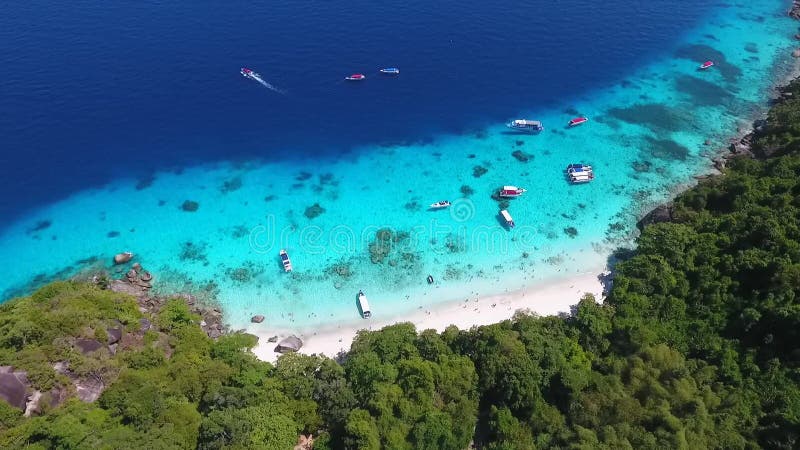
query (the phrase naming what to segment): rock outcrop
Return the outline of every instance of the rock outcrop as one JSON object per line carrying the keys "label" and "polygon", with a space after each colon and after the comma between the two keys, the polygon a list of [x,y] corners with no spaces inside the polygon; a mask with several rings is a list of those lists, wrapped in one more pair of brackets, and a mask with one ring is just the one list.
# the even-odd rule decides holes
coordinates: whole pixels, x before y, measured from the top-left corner
{"label": "rock outcrop", "polygon": [[0,398],[10,405],[23,411],[25,411],[28,397],[27,388],[27,375],[23,372],[14,372],[12,366],[0,366]]}
{"label": "rock outcrop", "polygon": [[[119,280],[113,280],[108,283],[108,289],[113,291],[132,295],[138,297],[146,294],[146,292],[152,288],[151,282],[153,278],[152,274],[144,270],[140,263],[134,263],[126,273],[124,278]],[[115,261],[118,259],[116,255]]]}
{"label": "rock outcrop", "polygon": [[[154,278],[151,272],[144,269],[140,263],[134,263],[121,279],[112,280],[106,285],[109,290],[134,296],[137,300],[140,312],[156,314],[166,303],[169,298],[182,298],[190,308],[191,312],[201,316],[200,326],[209,337],[218,338],[229,331],[223,322],[222,311],[217,307],[200,305],[192,294],[180,294],[165,296],[151,295],[152,282]],[[139,334],[142,335],[151,325],[148,319],[141,319],[147,322],[146,326],[143,323]],[[108,343],[113,344],[121,340],[122,336],[117,337],[114,331],[117,341]],[[108,330],[110,340],[112,330]]]}
{"label": "rock outcrop", "polygon": [[132,252],[124,252],[122,253],[116,254],[113,258],[114,264],[123,264],[128,262],[131,261],[134,255]]}
{"label": "rock outcrop", "polygon": [[77,396],[82,401],[87,403],[96,401],[102,393],[106,385],[101,380],[94,378],[86,378],[88,379],[75,380],[74,384],[75,384]]}
{"label": "rock outcrop", "polygon": [[107,343],[111,345],[118,343],[122,337],[122,328],[107,328],[107,334],[108,338]]}
{"label": "rock outcrop", "polygon": [[303,343],[301,339],[293,335],[292,335],[279,342],[274,351],[280,353],[296,352],[302,347]]}
{"label": "rock outcrop", "polygon": [[671,204],[661,205],[652,210],[636,223],[639,229],[643,229],[645,226],[657,223],[668,222],[673,220],[673,212],[674,208]]}

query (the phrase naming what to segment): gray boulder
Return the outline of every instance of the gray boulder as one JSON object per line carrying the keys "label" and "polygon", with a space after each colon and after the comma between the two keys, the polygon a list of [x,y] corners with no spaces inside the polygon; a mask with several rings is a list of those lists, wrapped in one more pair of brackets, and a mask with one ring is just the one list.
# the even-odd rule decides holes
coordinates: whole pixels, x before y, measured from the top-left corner
{"label": "gray boulder", "polygon": [[648,225],[658,223],[673,221],[673,211],[674,209],[672,205],[660,205],[647,214],[637,223],[637,228],[642,229]]}
{"label": "gray boulder", "polygon": [[24,411],[26,407],[27,399],[27,393],[25,384],[22,383],[18,377],[11,373],[0,373],[0,398],[12,406]]}
{"label": "gray boulder", "polygon": [[134,257],[133,253],[129,252],[124,252],[122,253],[116,254],[113,259],[115,264],[123,264],[128,262]]}

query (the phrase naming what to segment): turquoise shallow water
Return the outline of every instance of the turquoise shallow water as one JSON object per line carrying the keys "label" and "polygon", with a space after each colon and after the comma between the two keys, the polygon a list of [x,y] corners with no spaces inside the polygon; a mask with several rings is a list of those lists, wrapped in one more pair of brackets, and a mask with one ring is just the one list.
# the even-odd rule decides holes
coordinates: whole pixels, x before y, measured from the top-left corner
{"label": "turquoise shallow water", "polygon": [[[601,268],[613,247],[630,244],[639,214],[711,168],[711,158],[736,129],[764,111],[771,83],[791,70],[789,51],[796,24],[783,16],[782,5],[763,0],[719,8],[712,20],[697,27],[644,66],[631,68],[631,75],[615,84],[553,106],[512,109],[495,124],[461,135],[440,135],[429,141],[355,149],[344,156],[305,163],[257,161],[198,166],[156,174],[152,180],[121,179],[98,190],[85,191],[35,212],[6,228],[0,238],[0,264],[13,268],[0,282],[4,299],[57,275],[67,275],[94,265],[108,265],[111,255],[129,249],[155,277],[157,291],[194,290],[219,299],[230,323],[238,328],[254,314],[268,315],[264,327],[312,326],[356,318],[355,295],[360,288],[369,294],[375,318],[398,315],[421,306],[477,294],[487,295],[535,285],[543,280]],[[522,198],[511,200],[508,208],[518,225],[512,230],[505,229],[498,218],[498,204],[489,194],[506,183],[529,189]],[[571,186],[564,180],[563,168],[570,162],[592,163],[597,179],[588,185]],[[511,134],[501,123],[514,116],[543,120],[546,130],[535,136]],[[391,229],[386,257],[373,262],[369,249],[380,229]],[[284,274],[277,255],[282,247],[289,251],[296,271]],[[578,113],[590,116],[590,123],[568,130],[564,124]],[[449,210],[429,211],[426,205],[447,198],[454,203]],[[717,62],[713,69],[699,73],[697,65],[708,58]],[[183,212],[181,205],[189,199],[200,204],[196,212]],[[324,211],[315,217],[306,217],[315,203]],[[432,287],[425,282],[428,273],[438,281]],[[487,169],[479,177],[475,167]]]}

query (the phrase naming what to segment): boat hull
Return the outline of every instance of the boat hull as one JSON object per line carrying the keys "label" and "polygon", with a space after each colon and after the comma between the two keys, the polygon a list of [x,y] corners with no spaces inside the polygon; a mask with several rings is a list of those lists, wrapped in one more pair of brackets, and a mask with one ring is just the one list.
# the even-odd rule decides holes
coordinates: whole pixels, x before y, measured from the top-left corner
{"label": "boat hull", "polygon": [[521,127],[514,126],[510,125],[507,124],[507,127],[512,130],[519,132],[533,134],[539,133],[539,132],[543,131],[543,127],[539,128]]}
{"label": "boat hull", "polygon": [[581,125],[587,122],[588,120],[587,118],[584,118],[580,119],[575,119],[571,120],[568,124],[569,127],[573,127]]}

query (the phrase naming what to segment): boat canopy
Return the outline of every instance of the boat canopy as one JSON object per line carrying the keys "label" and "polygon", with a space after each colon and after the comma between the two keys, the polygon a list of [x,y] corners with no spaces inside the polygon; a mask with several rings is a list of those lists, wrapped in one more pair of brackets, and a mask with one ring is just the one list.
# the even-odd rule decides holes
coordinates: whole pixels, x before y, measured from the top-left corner
{"label": "boat canopy", "polygon": [[364,318],[368,318],[371,316],[371,312],[369,304],[367,299],[363,292],[359,291],[358,298],[359,306],[361,310],[362,315]]}

